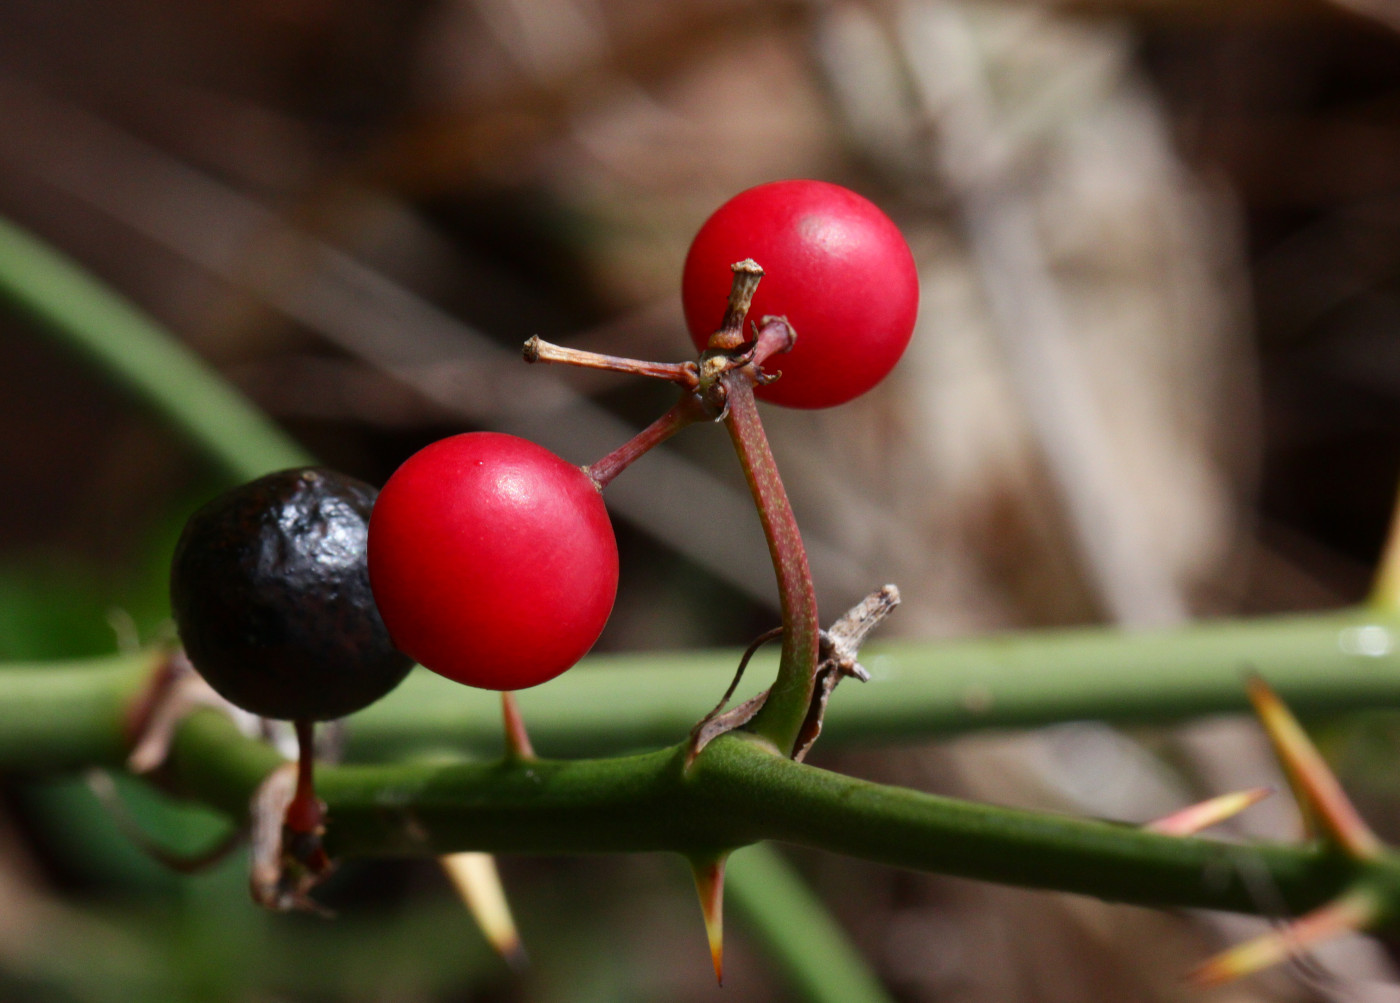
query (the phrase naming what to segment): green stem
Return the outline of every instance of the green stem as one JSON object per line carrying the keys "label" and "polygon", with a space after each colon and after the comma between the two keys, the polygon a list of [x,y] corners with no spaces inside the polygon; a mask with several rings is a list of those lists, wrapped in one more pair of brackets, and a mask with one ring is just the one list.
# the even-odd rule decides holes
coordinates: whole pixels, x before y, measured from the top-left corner
{"label": "green stem", "polygon": [[[694,855],[771,838],[894,866],[1140,904],[1262,912],[1267,906],[1257,897],[1261,879],[1291,912],[1312,908],[1360,879],[1377,886],[1400,881],[1400,860],[1389,853],[1366,863],[1347,860],[1314,847],[1226,843],[1208,839],[1165,836],[1105,822],[970,803],[862,781],[775,756],[753,737],[733,733],[715,741],[687,772],[682,770],[683,747],[618,759],[472,764],[326,767],[317,780],[328,807],[327,849],[336,855],[428,855],[465,850],[524,853],[671,852]],[[178,733],[169,773],[182,792],[238,814],[251,792],[277,759],[270,749],[238,735],[229,721],[203,712],[189,719]]]}
{"label": "green stem", "polygon": [[0,219],[0,297],[39,325],[42,329],[83,354],[124,389],[172,423],[187,440],[215,460],[238,482],[278,469],[310,464],[309,456],[250,403],[153,320],[85,273],[78,265],[12,223]]}
{"label": "green stem", "polygon": [[[1106,628],[1045,631],[953,642],[904,641],[870,646],[863,659],[876,675],[870,683],[841,687],[823,732],[823,744],[917,739],[990,727],[1028,727],[1078,719],[1164,723],[1204,714],[1248,713],[1242,675],[1254,669],[1304,718],[1350,711],[1400,709],[1400,618],[1362,609],[1234,622],[1194,623],[1174,630],[1127,632]],[[551,682],[516,695],[538,751],[547,756],[595,756],[671,744],[713,705],[717,682],[729,678],[740,652],[721,650],[589,656],[581,666]],[[0,770],[52,770],[112,761],[121,751],[119,703],[135,693],[158,656],[148,653],[69,662],[5,665],[0,672]],[[493,758],[501,753],[500,698],[419,670],[386,698],[349,719],[345,749],[351,760],[380,762],[442,755]]]}
{"label": "green stem", "polygon": [[127,711],[166,653],[149,651],[139,653],[69,661],[32,664],[8,663],[0,667],[0,771],[14,773],[80,770],[91,765],[119,765],[130,750]]}
{"label": "green stem", "polygon": [[724,419],[754,498],[777,576],[784,631],[778,673],[766,703],[748,727],[786,755],[791,754],[812,700],[820,627],[815,593],[801,536],[760,419],[751,383],[746,373],[740,370],[724,377],[729,412]]}

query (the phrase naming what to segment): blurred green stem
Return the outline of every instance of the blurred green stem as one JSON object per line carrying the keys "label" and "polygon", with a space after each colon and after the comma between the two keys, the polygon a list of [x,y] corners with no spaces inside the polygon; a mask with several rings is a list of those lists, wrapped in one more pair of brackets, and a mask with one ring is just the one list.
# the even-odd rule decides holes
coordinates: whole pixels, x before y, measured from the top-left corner
{"label": "blurred green stem", "polygon": [[0,297],[63,343],[85,356],[113,381],[172,424],[193,446],[221,465],[233,481],[245,481],[273,470],[309,464],[310,457],[240,394],[152,320],[51,247],[9,221],[0,219]]}
{"label": "blurred green stem", "polygon": [[761,844],[735,851],[728,859],[727,874],[731,885],[727,901],[805,999],[820,1003],[881,1003],[889,998],[873,973],[800,876],[774,848]]}
{"label": "blurred green stem", "polygon": [[[1287,910],[1300,911],[1319,904],[1359,879],[1383,888],[1400,880],[1400,861],[1388,853],[1370,861],[1350,861],[1313,846],[1225,843],[1208,839],[1165,836],[1113,823],[965,802],[867,782],[790,761],[749,735],[734,733],[712,742],[688,771],[682,771],[683,747],[602,760],[541,760],[529,763],[411,763],[325,767],[318,773],[318,788],[330,808],[327,848],[335,855],[429,855],[468,849],[512,853],[679,852],[689,856],[772,838],[894,866],[1148,905],[1263,911],[1257,881],[1265,876]],[[211,712],[199,712],[181,726],[167,774],[178,790],[232,814],[244,812],[248,797],[279,758],[267,746],[241,737],[229,721]]]}
{"label": "blurred green stem", "polygon": [[[1259,671],[1301,717],[1400,706],[1400,617],[1362,609],[1254,620],[1194,623],[1170,630],[1131,632],[1102,628],[1044,631],[947,642],[911,641],[872,643],[861,658],[875,676],[869,684],[843,686],[833,699],[818,750],[849,741],[917,739],[990,727],[1024,727],[1088,718],[1129,723],[1170,722],[1204,714],[1249,712],[1241,677],[1249,670]],[[715,691],[733,671],[738,650],[595,656],[550,684],[517,695],[537,748],[546,756],[597,755],[669,744],[711,707]],[[351,720],[347,750],[355,759],[380,761],[465,747],[479,756],[494,756],[499,746],[494,700],[425,672],[412,675],[395,693]]]}
{"label": "blurred green stem", "polygon": [[[1172,630],[1132,632],[1103,628],[1046,631],[951,642],[908,641],[871,645],[863,659],[876,676],[870,683],[839,689],[817,749],[844,743],[914,739],[991,727],[1024,727],[1085,718],[1130,723],[1170,722],[1204,714],[1248,712],[1242,673],[1257,670],[1302,718],[1347,711],[1400,709],[1400,618],[1363,608],[1318,614],[1186,625]],[[725,650],[590,656],[580,666],[548,684],[516,694],[536,748],[543,756],[593,756],[668,746],[712,705],[715,691],[731,674],[740,652]],[[0,673],[0,769],[60,769],[81,765],[111,735],[96,739],[97,719],[115,714],[114,700],[136,689],[153,656],[123,655],[69,663],[11,664]],[[495,758],[501,747],[499,698],[419,669],[385,699],[349,719],[345,747],[350,760],[379,762],[434,756]]]}

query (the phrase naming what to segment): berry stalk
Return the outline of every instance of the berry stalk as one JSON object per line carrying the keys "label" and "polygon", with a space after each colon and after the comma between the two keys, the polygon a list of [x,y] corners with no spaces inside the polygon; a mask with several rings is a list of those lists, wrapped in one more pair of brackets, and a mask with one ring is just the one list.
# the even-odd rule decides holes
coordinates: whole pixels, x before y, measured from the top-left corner
{"label": "berry stalk", "polygon": [[818,655],[820,627],[815,592],[802,539],[758,413],[750,367],[726,374],[722,381],[727,391],[728,412],[725,422],[757,507],[777,578],[784,631],[778,675],[766,702],[748,728],[777,747],[785,755],[791,755],[811,703]]}
{"label": "berry stalk", "polygon": [[298,746],[295,792],[286,810],[284,825],[293,838],[293,854],[307,858],[301,861],[317,873],[328,870],[329,862],[320,843],[325,817],[324,806],[315,793],[314,777],[315,759],[314,736],[314,721],[298,720],[294,722]]}
{"label": "berry stalk", "polygon": [[689,425],[712,417],[702,400],[693,394],[687,393],[670,409],[631,439],[595,462],[585,467],[584,471],[599,489],[605,488],[615,477],[643,455]]}

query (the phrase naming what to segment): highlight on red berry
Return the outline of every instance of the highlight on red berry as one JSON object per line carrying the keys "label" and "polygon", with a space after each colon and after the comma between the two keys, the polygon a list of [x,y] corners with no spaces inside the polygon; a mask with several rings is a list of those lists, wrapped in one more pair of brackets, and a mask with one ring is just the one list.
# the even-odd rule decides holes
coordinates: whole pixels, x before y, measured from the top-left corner
{"label": "highlight on red berry", "polygon": [[494,690],[523,689],[547,681],[573,666],[595,643],[612,609],[618,582],[618,553],[612,527],[598,487],[583,471],[531,441],[495,432],[472,432],[441,439],[410,457],[382,488],[370,521],[368,551],[370,581],[379,610],[395,643],[424,666],[463,684]]}
{"label": "highlight on red berry", "polygon": [[843,404],[876,386],[898,362],[912,335],[918,308],[918,276],[912,254],[895,224],[874,204],[842,186],[816,180],[786,180],[761,185],[740,193],[720,207],[699,230],[686,257],[682,282],[683,309],[692,339],[701,351],[720,324],[732,279],[731,264],[751,257],[765,272],[748,316],[759,319],[766,315],[785,315],[798,337],[791,353],[773,358],[766,369],[782,371],[782,378],[755,391],[763,399],[790,407],[819,408]]}

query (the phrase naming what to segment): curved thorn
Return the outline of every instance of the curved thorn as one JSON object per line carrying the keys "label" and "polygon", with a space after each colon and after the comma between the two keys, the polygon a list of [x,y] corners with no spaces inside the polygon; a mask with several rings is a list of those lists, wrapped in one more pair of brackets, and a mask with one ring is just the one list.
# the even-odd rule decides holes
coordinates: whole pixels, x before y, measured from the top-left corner
{"label": "curved thorn", "polygon": [[692,860],[691,864],[702,911],[713,964],[718,984],[723,986],[723,891],[725,864],[729,854],[725,853],[717,857],[704,860]]}
{"label": "curved thorn", "polygon": [[1195,834],[1229,819],[1274,793],[1274,789],[1269,787],[1260,787],[1224,794],[1187,807],[1143,826],[1144,830],[1168,835],[1185,836]]}
{"label": "curved thorn", "polygon": [[1380,911],[1378,899],[1368,889],[1355,888],[1281,928],[1224,951],[1186,975],[1189,982],[1201,987],[1218,986],[1257,972],[1299,955],[1316,945],[1344,933],[1362,930],[1375,921]]}
{"label": "curved thorn", "polygon": [[1311,812],[1323,835],[1335,842],[1347,855],[1359,860],[1374,859],[1383,852],[1383,845],[1361,818],[1323,758],[1289,709],[1261,677],[1251,674],[1246,681],[1248,695],[1274,747],[1275,751],[1302,806]]}

